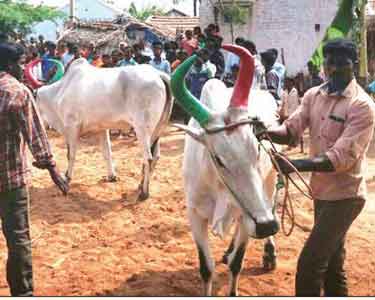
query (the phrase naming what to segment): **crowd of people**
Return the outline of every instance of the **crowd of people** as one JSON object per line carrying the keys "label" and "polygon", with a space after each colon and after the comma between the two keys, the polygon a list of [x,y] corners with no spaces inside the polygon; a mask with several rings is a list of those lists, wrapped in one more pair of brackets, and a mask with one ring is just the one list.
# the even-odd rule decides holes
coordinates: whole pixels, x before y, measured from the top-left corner
{"label": "crowd of people", "polygon": [[[125,41],[120,42],[117,48],[108,53],[101,53],[94,40],[83,46],[69,42],[60,41],[56,42],[46,41],[41,34],[37,39],[32,37],[27,41],[20,38],[17,42],[25,47],[26,51],[25,64],[39,58],[42,59],[41,68],[38,75],[40,81],[47,82],[53,77],[56,71],[56,67],[49,59],[59,60],[67,70],[73,61],[83,57],[92,65],[101,68],[121,67],[142,64],[148,64],[161,71],[170,74],[186,59],[195,53],[199,57],[188,74],[186,81],[191,93],[199,99],[203,86],[209,79],[214,78],[220,79],[229,87],[233,86],[236,80],[239,69],[239,57],[232,53],[226,53],[220,49],[223,41],[219,26],[214,24],[210,24],[203,30],[198,26],[190,30],[186,30],[184,35],[178,35],[175,40],[161,42],[157,40],[148,46],[143,40],[129,46]],[[280,117],[285,120],[295,109],[300,98],[306,90],[323,82],[319,72],[310,61],[308,64],[309,76],[287,77],[287,71],[284,65],[278,61],[278,50],[273,48],[258,53],[255,43],[242,37],[236,37],[235,44],[246,48],[255,58],[255,69],[253,83],[253,88],[267,89],[274,97],[280,107]],[[287,78],[288,85],[284,84]]]}

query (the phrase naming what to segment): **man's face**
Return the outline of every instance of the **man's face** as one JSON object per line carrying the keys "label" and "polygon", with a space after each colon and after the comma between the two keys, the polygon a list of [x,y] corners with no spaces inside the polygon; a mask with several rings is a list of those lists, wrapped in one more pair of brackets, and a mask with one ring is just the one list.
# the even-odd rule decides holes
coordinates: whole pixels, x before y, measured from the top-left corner
{"label": "man's face", "polygon": [[111,65],[112,61],[111,62],[111,57],[109,56],[104,56],[102,57],[103,63],[103,64],[107,65]]}
{"label": "man's face", "polygon": [[347,55],[343,54],[327,54],[324,60],[324,71],[328,81],[329,93],[337,93],[341,94],[345,89],[353,78],[354,76],[354,66],[353,62]]}
{"label": "man's face", "polygon": [[199,55],[199,59],[203,62],[201,63],[206,63],[209,59],[209,54],[207,53],[200,53]]}
{"label": "man's face", "polygon": [[131,58],[132,53],[130,49],[125,48],[123,52],[124,54],[124,58],[128,60]]}
{"label": "man's face", "polygon": [[327,55],[324,60],[324,71],[327,77],[329,77],[336,73],[342,73],[353,72],[353,63],[351,59],[348,56],[344,55],[337,55],[327,54]]}
{"label": "man's face", "polygon": [[56,48],[54,47],[50,47],[47,49],[49,54],[52,56],[54,56],[56,52]]}
{"label": "man's face", "polygon": [[95,50],[95,45],[93,44],[89,44],[88,48],[89,52],[94,52]]}
{"label": "man's face", "polygon": [[153,48],[153,52],[155,57],[160,57],[162,52],[162,48],[159,46],[154,46]]}
{"label": "man's face", "polygon": [[121,58],[120,54],[114,53],[111,55],[112,62],[113,64],[117,64],[121,59]]}
{"label": "man's face", "polygon": [[24,71],[22,67],[21,66],[24,61],[24,57],[21,57],[18,61],[14,63],[9,65],[8,69],[8,73],[14,77],[19,81],[22,81],[24,76]]}

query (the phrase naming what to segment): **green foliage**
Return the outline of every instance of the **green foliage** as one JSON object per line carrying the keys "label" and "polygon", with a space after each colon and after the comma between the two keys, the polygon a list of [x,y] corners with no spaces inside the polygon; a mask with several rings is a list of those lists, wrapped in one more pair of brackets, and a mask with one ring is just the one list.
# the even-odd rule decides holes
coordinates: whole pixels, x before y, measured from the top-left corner
{"label": "green foliage", "polygon": [[319,69],[323,62],[323,52],[322,54],[323,45],[325,42],[331,39],[348,36],[349,32],[352,31],[354,22],[353,20],[354,16],[353,14],[353,10],[356,6],[355,2],[363,1],[361,0],[339,0],[339,8],[337,13],[333,21],[327,30],[323,40],[318,47],[314,53],[311,60],[315,66]]}
{"label": "green foliage", "polygon": [[47,20],[51,20],[52,21],[59,17],[63,17],[65,14],[51,7],[41,5],[37,6],[30,5],[24,0],[0,0],[0,32],[9,33],[7,34],[13,35],[17,33],[24,35],[31,32],[31,29],[34,24]]}
{"label": "green foliage", "polygon": [[146,7],[142,9],[138,10],[134,3],[135,2],[132,2],[129,7],[128,12],[130,15],[137,19],[141,21],[143,21],[147,20],[150,16],[157,15],[166,15],[167,12],[161,8],[154,5],[152,6]]}
{"label": "green foliage", "polygon": [[353,41],[358,45],[362,44],[361,43],[361,30],[363,26],[361,18],[361,11],[362,7],[367,4],[368,0],[354,0],[353,7],[353,17],[352,34],[351,34]]}
{"label": "green foliage", "polygon": [[248,17],[248,9],[243,7],[239,6],[237,2],[233,1],[231,5],[229,6],[225,6],[223,9],[223,15],[225,19],[229,22],[233,24],[242,25],[246,24]]}

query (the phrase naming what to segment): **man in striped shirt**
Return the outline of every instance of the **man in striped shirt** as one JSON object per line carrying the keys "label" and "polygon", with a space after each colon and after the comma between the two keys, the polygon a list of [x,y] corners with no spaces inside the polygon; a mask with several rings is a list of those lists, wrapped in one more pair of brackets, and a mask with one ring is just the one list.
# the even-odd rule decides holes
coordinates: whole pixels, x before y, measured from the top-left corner
{"label": "man in striped shirt", "polygon": [[29,217],[29,196],[27,187],[28,179],[28,173],[25,150],[27,144],[35,160],[33,165],[38,168],[48,170],[53,181],[65,195],[68,190],[68,185],[58,172],[51,152],[46,133],[32,95],[28,89],[20,82],[23,72],[19,64],[25,50],[19,45],[10,43],[1,43],[0,48],[0,134],[1,138],[0,143],[0,217],[8,251],[8,257],[6,269],[8,282],[12,296],[33,296],[32,263]]}

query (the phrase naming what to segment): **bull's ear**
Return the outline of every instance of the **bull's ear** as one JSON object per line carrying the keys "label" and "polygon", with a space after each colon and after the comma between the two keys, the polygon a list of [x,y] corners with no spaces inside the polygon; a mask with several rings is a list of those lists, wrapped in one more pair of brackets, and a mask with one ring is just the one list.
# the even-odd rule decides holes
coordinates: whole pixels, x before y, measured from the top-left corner
{"label": "bull's ear", "polygon": [[182,130],[195,140],[200,143],[204,145],[205,145],[204,134],[205,134],[203,130],[201,129],[196,128],[187,126],[182,124],[172,123],[172,126]]}

